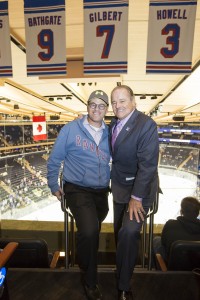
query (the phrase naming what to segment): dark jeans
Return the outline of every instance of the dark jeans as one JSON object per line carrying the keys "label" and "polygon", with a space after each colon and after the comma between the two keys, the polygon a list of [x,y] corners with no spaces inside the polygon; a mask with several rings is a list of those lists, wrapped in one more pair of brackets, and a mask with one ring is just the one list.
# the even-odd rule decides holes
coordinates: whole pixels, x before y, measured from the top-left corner
{"label": "dark jeans", "polygon": [[70,210],[74,217],[76,223],[77,231],[77,253],[79,266],[83,272],[84,278],[85,283],[90,287],[94,287],[97,283],[97,258],[99,242],[99,233],[101,228],[101,224],[107,215],[108,211],[108,192],[99,190],[85,189],[81,190],[79,187],[77,190],[78,191],[68,192],[64,185],[65,196],[67,200],[67,204]]}
{"label": "dark jeans", "polygon": [[[114,203],[114,229],[117,246],[116,257],[117,274],[118,282],[118,289],[128,291],[130,288],[130,283],[132,275],[135,265],[138,253],[140,236],[140,232],[143,224],[143,222],[137,223],[135,219],[131,221],[129,217],[129,213],[127,211],[127,204]],[[147,214],[149,207],[143,206]]]}

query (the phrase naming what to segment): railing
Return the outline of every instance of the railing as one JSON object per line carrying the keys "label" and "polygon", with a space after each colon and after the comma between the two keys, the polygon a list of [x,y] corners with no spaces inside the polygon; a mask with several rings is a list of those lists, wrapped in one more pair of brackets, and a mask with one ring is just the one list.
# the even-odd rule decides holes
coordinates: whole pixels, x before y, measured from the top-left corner
{"label": "railing", "polygon": [[[143,225],[142,242],[142,268],[146,268],[145,267],[146,254],[148,259],[147,264],[147,269],[151,271],[152,265],[152,253],[153,239],[153,235],[154,215],[158,212],[159,196],[159,191],[158,180],[155,181],[154,193],[151,197],[155,197],[154,201],[146,217]],[[64,233],[65,239],[65,268],[73,267],[75,263],[75,243],[74,222],[74,218],[67,206],[66,198],[63,192],[61,199],[61,208],[64,213],[64,229],[65,235]],[[147,218],[149,218],[149,227],[148,244],[147,248]],[[62,191],[64,191],[63,186],[62,173],[60,179],[60,184]],[[70,228],[69,226],[70,223]]]}
{"label": "railing", "polygon": [[[65,250],[65,268],[73,267],[75,262],[75,245],[74,222],[74,218],[67,206],[66,199],[64,192],[63,193],[61,199],[61,208],[64,213],[64,222]],[[62,173],[60,176],[60,185],[62,190],[63,192],[64,191],[63,186]],[[69,225],[69,218],[70,220],[70,228]]]}
{"label": "railing", "polygon": [[[144,221],[143,227],[142,240],[142,268],[145,268],[145,261],[147,257],[147,269],[150,270],[151,270],[152,266],[152,255],[153,239],[153,235],[154,215],[158,212],[159,198],[159,193],[161,192],[159,187],[158,180],[156,183],[156,188],[154,196],[155,198],[149,212],[148,213]],[[149,218],[149,226],[148,245],[148,249],[147,246],[147,218]]]}

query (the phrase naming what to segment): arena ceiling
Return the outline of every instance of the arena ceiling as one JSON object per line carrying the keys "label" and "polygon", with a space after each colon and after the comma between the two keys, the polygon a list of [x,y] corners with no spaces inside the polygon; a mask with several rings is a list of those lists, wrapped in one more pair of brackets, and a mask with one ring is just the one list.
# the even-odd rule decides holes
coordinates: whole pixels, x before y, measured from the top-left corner
{"label": "arena ceiling", "polygon": [[[167,74],[151,75],[146,75],[146,64],[149,7],[149,0],[129,0],[128,43],[128,74],[124,75],[107,77],[88,77],[83,75],[83,50],[84,44],[83,11],[83,0],[66,0],[66,39],[67,43],[66,52],[66,56],[68,64],[68,75],[64,78],[52,78],[26,77],[26,42],[25,37],[23,0],[9,0],[9,17],[12,49],[13,78],[4,78],[0,79],[0,113],[21,116],[32,116],[32,114],[46,114],[47,119],[51,116],[59,116],[61,120],[69,121],[75,118],[80,113],[85,113],[87,99],[90,93],[95,89],[102,89],[109,94],[116,84],[127,84],[133,89],[136,95],[137,108],[144,113],[149,114],[159,123],[172,121],[174,116],[185,116],[185,122],[200,122],[200,5],[200,1],[198,1],[196,14],[192,61],[193,70],[190,75],[171,75]],[[107,116],[113,116],[111,105]],[[141,95],[145,95],[145,99],[140,99]],[[157,99],[150,99],[156,94]]]}

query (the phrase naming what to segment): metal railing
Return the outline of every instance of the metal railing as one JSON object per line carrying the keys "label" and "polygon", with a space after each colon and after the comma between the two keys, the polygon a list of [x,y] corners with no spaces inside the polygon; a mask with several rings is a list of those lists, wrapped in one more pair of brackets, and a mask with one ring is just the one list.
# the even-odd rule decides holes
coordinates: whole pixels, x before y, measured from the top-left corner
{"label": "metal railing", "polygon": [[[153,237],[153,232],[154,220],[154,216],[157,212],[158,211],[159,199],[159,188],[158,181],[156,184],[157,186],[155,194],[155,198],[149,212],[148,213],[145,219],[143,224],[142,241],[142,268],[145,268],[145,261],[147,258],[147,269],[150,270],[152,269],[152,257]],[[147,218],[149,218],[149,227],[148,244],[148,248],[147,245]]]}
{"label": "metal railing", "polygon": [[67,205],[66,200],[64,193],[63,185],[62,174],[60,176],[60,185],[63,192],[61,199],[61,208],[64,213],[64,226],[65,254],[65,268],[73,267],[75,263],[75,242],[74,223],[74,218],[72,214]]}
{"label": "metal railing", "polygon": [[[151,207],[144,221],[143,227],[142,238],[142,268],[145,268],[145,262],[147,258],[147,269],[151,271],[152,265],[152,253],[153,239],[153,235],[154,215],[158,212],[159,196],[159,187],[157,182],[156,192],[155,194],[155,198]],[[64,193],[63,192],[61,200],[61,208],[64,213],[64,225],[65,247],[65,268],[73,267],[75,263],[75,241],[74,222],[74,218],[72,214],[67,205],[66,200]],[[147,248],[147,218],[149,218],[149,227],[148,244]],[[60,186],[64,192],[63,186],[62,173],[60,179]]]}

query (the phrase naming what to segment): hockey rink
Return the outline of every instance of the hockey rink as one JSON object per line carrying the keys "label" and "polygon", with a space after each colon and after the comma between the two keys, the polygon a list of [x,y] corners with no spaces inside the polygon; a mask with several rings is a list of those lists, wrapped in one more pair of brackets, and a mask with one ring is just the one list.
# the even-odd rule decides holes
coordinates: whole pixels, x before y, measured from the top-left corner
{"label": "hockey rink", "polygon": [[[175,219],[179,215],[180,209],[180,203],[182,199],[187,196],[195,196],[196,185],[197,185],[196,181],[178,177],[176,176],[176,172],[174,172],[174,176],[159,174],[160,180],[160,187],[163,193],[164,194],[159,194],[159,202],[158,211],[154,217],[154,224],[163,224],[169,219]],[[36,203],[30,207],[31,213],[27,213],[20,217],[17,217],[18,220],[58,221],[64,221],[64,214],[61,208],[61,203],[53,196],[48,199],[48,201],[44,199],[44,207],[40,200],[40,206]],[[112,193],[109,196],[109,212],[104,222],[107,223],[113,223]],[[11,219],[16,219],[14,210],[13,210]]]}

